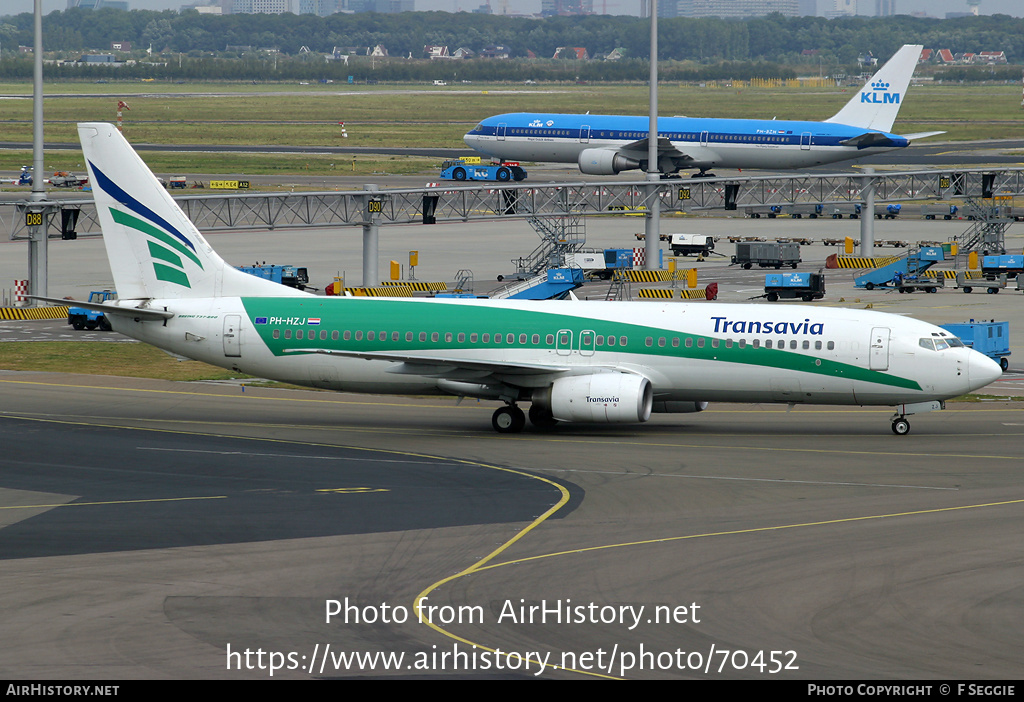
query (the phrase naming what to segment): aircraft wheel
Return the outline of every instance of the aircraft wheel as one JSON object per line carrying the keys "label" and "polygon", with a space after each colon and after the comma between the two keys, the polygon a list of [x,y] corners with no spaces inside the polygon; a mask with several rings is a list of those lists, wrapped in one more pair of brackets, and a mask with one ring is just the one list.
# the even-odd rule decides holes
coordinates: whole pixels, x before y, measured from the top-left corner
{"label": "aircraft wheel", "polygon": [[902,417],[895,419],[892,423],[892,430],[895,435],[902,436],[908,434],[910,430],[910,426],[909,421]]}
{"label": "aircraft wheel", "polygon": [[454,180],[459,181],[465,181],[467,174],[465,169],[461,168],[456,168],[453,172],[452,176],[453,176]]}
{"label": "aircraft wheel", "polygon": [[558,420],[554,418],[550,410],[534,404],[530,408],[528,414],[531,423],[537,430],[544,431],[552,429],[558,424]]}
{"label": "aircraft wheel", "polygon": [[525,415],[522,410],[513,405],[507,405],[496,410],[492,416],[492,427],[499,433],[516,433],[521,432],[525,425]]}
{"label": "aircraft wheel", "polygon": [[497,170],[496,176],[498,181],[506,182],[511,179],[511,171],[507,168],[503,167]]}

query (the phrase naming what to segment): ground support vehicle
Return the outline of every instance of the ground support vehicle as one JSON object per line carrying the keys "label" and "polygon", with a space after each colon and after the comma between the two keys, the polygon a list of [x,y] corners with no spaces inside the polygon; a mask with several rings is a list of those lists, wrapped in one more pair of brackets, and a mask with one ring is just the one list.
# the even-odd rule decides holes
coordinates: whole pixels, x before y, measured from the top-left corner
{"label": "ground support vehicle", "polygon": [[744,213],[747,218],[760,218],[764,216],[768,218],[776,218],[781,212],[781,206],[775,205],[771,206],[767,205],[761,205],[757,206],[749,206],[744,208]]}
{"label": "ground support vehicle", "polygon": [[754,265],[761,267],[773,267],[778,269],[784,266],[789,266],[795,269],[801,261],[800,254],[800,245],[793,243],[761,243],[741,242],[736,244],[736,253],[731,259],[732,264],[740,265],[745,269],[749,269]]}
{"label": "ground support vehicle", "polygon": [[168,189],[183,189],[187,188],[187,180],[185,176],[172,176],[169,180],[168,185]]}
{"label": "ground support vehicle", "polygon": [[956,275],[956,287],[962,289],[964,293],[970,293],[976,288],[980,289],[985,288],[987,293],[992,294],[997,294],[999,290],[1006,287],[1007,275],[1003,274],[994,279],[968,279],[964,271],[958,271]]}
{"label": "ground support vehicle", "polygon": [[[854,282],[856,287],[872,290],[878,287],[888,287],[890,284],[897,288],[902,281],[918,280],[924,272],[935,264],[945,260],[946,252],[940,245],[935,247],[922,247],[913,249],[904,256],[884,266],[867,272],[855,278]],[[939,283],[933,283],[937,288]]]}
{"label": "ground support vehicle", "polygon": [[972,318],[969,322],[939,325],[943,328],[957,336],[966,346],[982,353],[998,363],[1004,372],[1008,369],[1008,356],[1011,355],[1009,344],[1009,321],[976,321]]}
{"label": "ground support vehicle", "polygon": [[460,159],[444,161],[440,175],[440,179],[457,181],[476,180],[505,182],[514,181],[518,182],[527,178],[527,172],[517,163],[511,162],[500,164],[470,164]]}
{"label": "ground support vehicle", "polygon": [[674,256],[696,254],[700,256],[708,256],[714,249],[714,240],[713,236],[696,234],[671,234],[669,237],[670,248]]}
{"label": "ground support vehicle", "polygon": [[306,267],[298,267],[290,265],[275,265],[260,264],[252,266],[242,266],[237,268],[248,274],[300,290],[305,290],[308,286],[309,279]]}
{"label": "ground support vehicle", "polygon": [[874,214],[876,219],[896,219],[900,214],[902,207],[899,203],[892,203],[894,204],[876,205],[874,209]]}
{"label": "ground support vehicle", "polygon": [[894,287],[901,293],[911,293],[919,290],[928,293],[935,293],[940,288],[945,288],[945,278],[941,277],[929,278],[917,276],[908,276],[904,278],[903,276],[893,280]]}
{"label": "ground support vehicle", "polygon": [[825,294],[825,279],[823,273],[793,272],[791,273],[770,273],[765,276],[765,296],[769,302],[774,302],[783,299],[800,299],[807,302],[823,298]]}
{"label": "ground support vehicle", "polygon": [[842,219],[845,215],[851,219],[859,219],[861,211],[861,204],[838,204],[831,207],[825,212],[834,219]]}
{"label": "ground support vehicle", "polygon": [[[68,323],[76,330],[94,330],[98,328],[102,331],[111,331],[111,326],[103,312],[77,307],[69,307],[68,314]],[[87,302],[97,304],[118,298],[115,290],[91,291]]]}
{"label": "ground support vehicle", "polygon": [[993,279],[1002,274],[1006,274],[1007,278],[1019,277],[1019,273],[1024,272],[1024,256],[1020,255],[991,255],[987,256],[982,256],[981,269],[986,279]]}
{"label": "ground support vehicle", "polygon": [[937,218],[941,218],[945,220],[950,220],[958,216],[958,207],[954,205],[926,204],[921,206],[921,215],[927,220],[933,220]]}
{"label": "ground support vehicle", "polygon": [[586,249],[565,254],[565,267],[570,268],[577,268],[582,270],[584,275],[588,277],[610,280],[616,270],[631,270],[633,266],[633,249]]}
{"label": "ground support vehicle", "polygon": [[79,187],[88,183],[88,176],[77,176],[65,171],[56,171],[49,180],[50,184],[55,187]]}

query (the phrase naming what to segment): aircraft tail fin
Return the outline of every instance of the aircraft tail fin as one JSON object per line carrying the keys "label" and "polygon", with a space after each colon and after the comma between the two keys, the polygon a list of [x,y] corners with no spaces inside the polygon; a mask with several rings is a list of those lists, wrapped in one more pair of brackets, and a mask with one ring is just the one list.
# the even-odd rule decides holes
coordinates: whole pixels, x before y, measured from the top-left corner
{"label": "aircraft tail fin", "polygon": [[885,132],[890,132],[897,116],[922,50],[922,45],[905,45],[885,63],[838,113],[825,122],[836,123]]}
{"label": "aircraft tail fin", "polygon": [[246,274],[227,264],[213,249],[116,128],[108,123],[80,123],[78,128],[106,248],[118,294],[121,299],[154,299],[230,296],[288,296],[306,293]]}

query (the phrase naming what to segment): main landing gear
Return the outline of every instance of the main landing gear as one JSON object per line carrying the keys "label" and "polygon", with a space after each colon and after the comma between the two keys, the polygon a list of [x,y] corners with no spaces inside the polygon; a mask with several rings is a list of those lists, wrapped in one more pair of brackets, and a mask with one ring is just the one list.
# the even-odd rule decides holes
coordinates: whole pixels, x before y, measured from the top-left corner
{"label": "main landing gear", "polygon": [[691,175],[691,178],[711,178],[718,177],[714,173],[703,170],[699,171],[701,172]]}
{"label": "main landing gear", "polygon": [[908,434],[910,431],[910,426],[909,421],[904,417],[900,416],[892,419],[892,430],[895,435],[902,436]]}
{"label": "main landing gear", "polygon": [[[517,405],[510,404],[499,408],[492,414],[492,427],[499,433],[519,433],[524,429],[527,415]],[[550,410],[533,403],[529,410],[529,419],[534,428],[540,431],[551,430],[558,422],[553,416]]]}

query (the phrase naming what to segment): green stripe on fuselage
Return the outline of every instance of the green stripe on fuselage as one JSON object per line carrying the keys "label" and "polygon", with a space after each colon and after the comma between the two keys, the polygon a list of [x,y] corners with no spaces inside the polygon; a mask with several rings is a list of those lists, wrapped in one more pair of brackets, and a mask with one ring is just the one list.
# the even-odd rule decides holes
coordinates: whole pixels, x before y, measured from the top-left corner
{"label": "green stripe on fuselage", "polygon": [[[383,300],[354,300],[350,298],[317,298],[308,300],[283,298],[241,298],[252,324],[257,317],[268,317],[268,324],[254,325],[265,345],[278,357],[288,350],[314,347],[351,351],[411,353],[424,352],[448,352],[453,357],[459,357],[461,351],[483,349],[492,350],[553,349],[555,345],[546,343],[546,335],[569,329],[573,334],[573,347],[578,349],[580,332],[591,331],[600,336],[627,337],[627,345],[596,347],[599,354],[631,354],[690,360],[716,361],[795,371],[828,377],[856,380],[921,391],[916,381],[887,373],[833,360],[807,352],[754,348],[748,343],[742,349],[734,338],[731,348],[726,348],[724,338],[683,332],[667,328],[567,314],[493,306]],[[273,338],[274,330],[316,330],[317,340]],[[787,333],[779,335],[754,335],[776,339],[828,340],[828,334]],[[330,340],[330,331],[363,331],[363,340]],[[501,344],[468,341],[472,334],[502,334]],[[387,333],[385,339],[366,340],[368,331]],[[310,318],[320,318],[320,325],[310,326],[304,322]],[[505,335],[515,334],[515,344],[505,343]],[[671,347],[671,338],[680,338],[680,347]],[[527,343],[519,344],[519,334],[528,334]],[[401,332],[398,341],[389,340],[393,331]],[[659,336],[667,339],[666,347],[658,347]],[[413,332],[413,341],[405,342],[405,332]],[[540,343],[532,343],[532,334],[540,334]],[[437,342],[429,341],[433,332],[440,334]],[[320,330],[327,331],[327,339],[319,340]],[[419,341],[420,332],[426,332],[427,341]],[[653,337],[653,346],[646,346],[646,337]],[[445,342],[445,333],[452,333],[452,341]],[[465,341],[458,342],[459,333],[466,334]],[[685,347],[686,339],[693,339],[693,346]],[[710,346],[715,338],[720,342],[717,348]],[[295,323],[272,322],[293,319]],[[704,348],[696,346],[703,338]]]}

